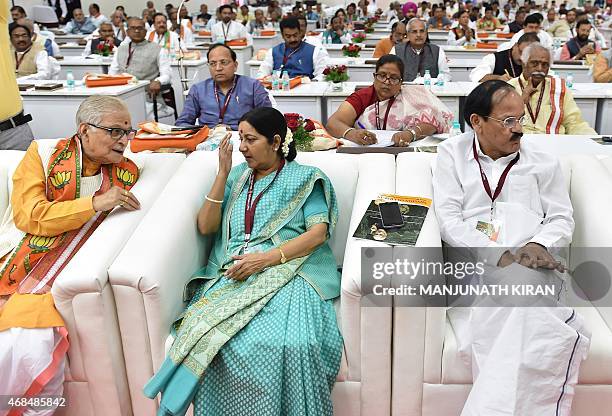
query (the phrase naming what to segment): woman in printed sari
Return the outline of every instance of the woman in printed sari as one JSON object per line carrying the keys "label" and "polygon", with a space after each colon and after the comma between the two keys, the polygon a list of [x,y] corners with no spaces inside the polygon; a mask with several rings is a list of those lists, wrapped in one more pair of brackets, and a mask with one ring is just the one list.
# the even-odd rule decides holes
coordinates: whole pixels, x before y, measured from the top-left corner
{"label": "woman in printed sari", "polygon": [[[130,190],[138,178],[138,167],[122,155],[129,139],[134,135],[128,108],[121,99],[105,96],[91,96],[81,103],[76,116],[77,134],[59,141],[47,140],[33,141],[14,173],[11,203],[0,225],[0,375],[0,394],[28,397],[43,396],[62,396],[63,389],[65,354],[68,349],[67,332],[62,318],[56,309],[50,291],[56,277],[113,208],[120,206],[132,212],[141,206]],[[52,415],[56,409],[38,410],[13,408],[9,415]]]}
{"label": "woman in printed sari", "polygon": [[273,108],[257,108],[244,115],[239,125],[240,149],[247,162],[232,168],[232,146],[227,136],[219,147],[219,171],[198,215],[198,229],[205,236],[216,232],[216,239],[207,265],[197,273],[187,286],[188,307],[174,326],[175,340],[161,368],[145,387],[145,395],[152,398],[162,391],[159,415],[184,415],[190,403],[194,402],[196,416],[245,416],[266,414],[332,416],[331,393],[339,367],[343,343],[337,324],[332,300],[339,296],[340,280],[335,259],[327,241],[333,231],[338,215],[335,194],[328,178],[319,169],[295,163],[296,149],[283,115]]}
{"label": "woman in printed sari", "polygon": [[402,85],[404,66],[403,61],[395,55],[384,55],[377,61],[374,76],[374,82],[372,86],[354,91],[329,119],[326,127],[329,133],[336,137],[340,137],[362,145],[369,145],[377,142],[376,134],[370,130],[398,130],[393,136],[394,146],[408,146],[410,142],[438,133],[448,132],[454,118],[452,113],[429,89],[419,85]]}

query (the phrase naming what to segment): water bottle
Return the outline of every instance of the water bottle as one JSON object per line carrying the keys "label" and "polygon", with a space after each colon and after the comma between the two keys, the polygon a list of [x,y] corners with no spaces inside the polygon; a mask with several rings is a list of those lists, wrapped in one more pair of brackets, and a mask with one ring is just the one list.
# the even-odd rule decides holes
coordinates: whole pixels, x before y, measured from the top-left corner
{"label": "water bottle", "polygon": [[290,91],[290,79],[287,71],[283,71],[282,78],[282,90],[285,91]]}
{"label": "water bottle", "polygon": [[272,89],[273,91],[277,91],[280,89],[279,86],[279,76],[278,71],[273,71],[272,76]]}
{"label": "water bottle", "polygon": [[425,71],[424,80],[424,84],[425,88],[430,89],[431,89],[431,75],[429,70],[427,70]]}
{"label": "water bottle", "polygon": [[573,87],[573,72],[572,74],[571,72],[567,74],[566,79],[566,86],[568,89],[572,89]]}
{"label": "water bottle", "polygon": [[463,134],[462,133],[459,121],[458,120],[454,120],[451,128],[449,132],[449,138],[459,135]]}
{"label": "water bottle", "polygon": [[70,69],[67,73],[66,80],[67,78],[67,88],[71,90],[75,88],[75,81],[74,76],[71,70]]}

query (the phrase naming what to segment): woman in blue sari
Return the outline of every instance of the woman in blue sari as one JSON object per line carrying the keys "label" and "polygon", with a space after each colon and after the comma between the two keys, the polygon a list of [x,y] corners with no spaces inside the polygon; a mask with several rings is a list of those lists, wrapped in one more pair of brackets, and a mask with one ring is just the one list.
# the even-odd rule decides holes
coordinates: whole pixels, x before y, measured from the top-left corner
{"label": "woman in blue sari", "polygon": [[145,394],[153,399],[161,391],[162,399],[158,415],[183,415],[192,401],[195,406],[195,416],[298,415],[329,416],[333,414],[331,393],[339,367],[343,345],[332,302],[340,293],[340,280],[334,256],[327,242],[335,226],[338,214],[334,191],[328,178],[319,169],[295,163],[296,150],[283,115],[273,108],[257,108],[244,115],[239,125],[240,150],[247,162],[232,168],[232,145],[227,136],[220,145],[218,175],[198,215],[198,228],[203,235],[217,234],[208,264],[187,284],[186,293],[190,305],[174,326],[176,337],[167,357],[159,371],[145,386]]}

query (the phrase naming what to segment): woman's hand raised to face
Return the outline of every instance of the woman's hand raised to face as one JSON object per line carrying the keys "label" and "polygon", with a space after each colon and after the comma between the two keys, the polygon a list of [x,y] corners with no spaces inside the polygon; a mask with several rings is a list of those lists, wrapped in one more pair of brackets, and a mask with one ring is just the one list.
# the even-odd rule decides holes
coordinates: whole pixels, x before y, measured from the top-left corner
{"label": "woman's hand raised to face", "polygon": [[231,141],[231,133],[228,132],[222,140],[219,146],[219,173],[228,176],[231,170],[232,166],[232,159],[233,145]]}

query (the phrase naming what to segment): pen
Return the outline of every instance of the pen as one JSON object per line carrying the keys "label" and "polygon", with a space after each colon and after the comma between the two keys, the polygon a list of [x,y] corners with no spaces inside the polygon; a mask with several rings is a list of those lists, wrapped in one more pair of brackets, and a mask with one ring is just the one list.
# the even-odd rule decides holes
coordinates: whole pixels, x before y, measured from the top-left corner
{"label": "pen", "polygon": [[361,129],[365,129],[365,127],[361,122],[357,121],[358,128],[359,126]]}

